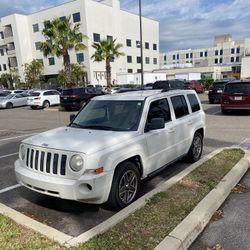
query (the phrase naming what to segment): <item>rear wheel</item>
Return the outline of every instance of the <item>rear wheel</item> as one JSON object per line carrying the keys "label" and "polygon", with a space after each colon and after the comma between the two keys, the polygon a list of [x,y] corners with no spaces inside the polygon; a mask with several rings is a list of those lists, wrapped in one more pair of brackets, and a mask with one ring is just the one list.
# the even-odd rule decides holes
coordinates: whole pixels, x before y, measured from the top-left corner
{"label": "rear wheel", "polygon": [[43,106],[43,108],[49,108],[50,106],[50,105],[49,101],[44,101]]}
{"label": "rear wheel", "polygon": [[194,137],[190,148],[188,153],[187,158],[188,162],[195,162],[199,160],[201,156],[203,149],[203,138],[200,132],[196,132],[194,135]]}
{"label": "rear wheel", "polygon": [[13,104],[10,102],[6,104],[6,108],[9,109],[13,108]]}
{"label": "rear wheel", "polygon": [[139,171],[136,165],[130,162],[125,162],[116,168],[110,192],[108,201],[108,205],[114,208],[118,209],[126,207],[134,201],[138,193],[140,186],[140,176]]}

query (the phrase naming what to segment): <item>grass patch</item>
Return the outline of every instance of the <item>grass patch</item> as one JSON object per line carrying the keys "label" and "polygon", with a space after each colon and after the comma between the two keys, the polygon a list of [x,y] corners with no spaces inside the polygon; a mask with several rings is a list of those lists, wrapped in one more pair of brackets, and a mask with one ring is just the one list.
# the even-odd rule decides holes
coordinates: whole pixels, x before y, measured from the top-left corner
{"label": "grass patch", "polygon": [[122,250],[133,249],[154,249],[195,207],[220,181],[244,155],[243,151],[239,149],[226,149],[204,163],[198,168],[189,174],[176,184],[164,192],[159,193],[152,197],[145,206],[134,213],[111,229],[101,235],[97,236],[74,249],[91,250],[109,250],[118,249]]}
{"label": "grass patch", "polygon": [[[138,210],[127,218],[106,232],[93,238],[87,242],[76,247],[72,247],[71,250],[116,250],[141,249],[145,250],[150,249],[154,249],[194,208],[220,181],[244,155],[243,151],[239,149],[226,149],[204,163],[166,191],[158,193],[151,198],[144,207]],[[65,250],[66,248],[29,229],[22,227],[0,213],[0,249],[11,250],[27,249],[28,250],[44,249],[59,250]]]}

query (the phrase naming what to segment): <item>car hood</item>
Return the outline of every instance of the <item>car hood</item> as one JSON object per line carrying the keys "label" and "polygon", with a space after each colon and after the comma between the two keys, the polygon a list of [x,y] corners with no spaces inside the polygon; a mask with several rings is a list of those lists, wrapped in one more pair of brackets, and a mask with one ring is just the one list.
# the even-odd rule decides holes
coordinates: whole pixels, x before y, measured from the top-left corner
{"label": "car hood", "polygon": [[139,131],[123,132],[111,131],[95,130],[85,129],[66,127],[62,127],[56,129],[50,130],[23,140],[23,142],[32,145],[37,146],[54,149],[70,151],[79,152],[87,154],[91,154],[104,149],[124,142],[130,140],[139,135]]}

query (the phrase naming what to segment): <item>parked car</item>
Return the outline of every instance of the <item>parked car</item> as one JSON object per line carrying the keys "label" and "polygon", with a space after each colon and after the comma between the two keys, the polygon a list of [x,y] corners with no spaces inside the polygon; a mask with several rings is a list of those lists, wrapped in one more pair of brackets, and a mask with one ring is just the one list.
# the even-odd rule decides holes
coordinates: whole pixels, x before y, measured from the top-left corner
{"label": "parked car", "polygon": [[227,84],[226,84],[221,97],[221,109],[222,113],[226,113],[231,110],[250,110],[250,80],[245,80],[243,81],[233,81]]}
{"label": "parked car", "polygon": [[37,90],[33,92],[32,92],[28,98],[27,103],[31,108],[32,109],[43,108],[47,108],[54,105],[59,105],[60,103],[60,94],[58,91],[54,90]]}
{"label": "parked car", "polygon": [[23,90],[5,90],[3,91],[9,94],[15,94],[22,93],[25,91]]}
{"label": "parked car", "polygon": [[92,98],[96,96],[102,95],[105,93],[100,89],[91,87],[83,88],[85,87],[80,87],[78,88],[74,88],[64,89],[61,94],[60,99],[60,103],[61,107],[65,108],[66,110],[79,109],[83,106]]}
{"label": "parked car", "polygon": [[19,158],[15,163],[15,171],[18,182],[24,186],[36,192],[65,199],[98,204],[106,202],[113,207],[122,208],[133,202],[138,194],[141,180],[154,174],[164,167],[185,156],[192,162],[199,160],[202,153],[203,143],[205,132],[205,115],[196,92],[192,90],[176,90],[170,91],[152,90],[100,96],[94,98],[75,116],[71,114],[71,122],[68,126],[55,129],[26,139],[20,144]]}
{"label": "parked car", "polygon": [[204,92],[204,88],[202,84],[200,83],[198,82],[200,81],[192,81],[188,82],[188,85],[189,89],[193,89],[194,90],[198,93],[202,93]]}
{"label": "parked car", "polygon": [[211,104],[216,103],[220,103],[221,101],[221,95],[225,86],[230,80],[228,79],[224,79],[222,80],[218,80],[213,83],[211,87],[210,85],[208,96],[209,102]]}
{"label": "parked car", "polygon": [[5,108],[9,109],[15,107],[25,106],[27,102],[27,97],[29,97],[25,94],[21,94],[23,93],[19,94],[9,94],[3,98],[0,99],[0,108]]}
{"label": "parked car", "polygon": [[153,84],[153,88],[151,89],[163,89],[167,90],[172,89],[189,89],[189,88],[186,82],[181,80],[160,80],[162,81],[157,81]]}
{"label": "parked car", "polygon": [[9,93],[5,91],[1,91],[0,94],[0,99],[4,98],[5,97],[10,94],[11,93]]}

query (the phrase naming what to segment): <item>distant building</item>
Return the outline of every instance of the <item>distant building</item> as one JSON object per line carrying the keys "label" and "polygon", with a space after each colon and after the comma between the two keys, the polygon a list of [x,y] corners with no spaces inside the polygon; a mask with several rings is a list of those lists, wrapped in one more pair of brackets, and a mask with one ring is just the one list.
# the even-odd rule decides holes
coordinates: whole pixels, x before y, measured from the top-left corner
{"label": "distant building", "polygon": [[[125,53],[125,56],[118,59],[112,64],[112,80],[116,80],[116,73],[136,73],[140,71],[140,62],[139,19],[138,15],[127,12],[120,9],[120,2],[117,0],[105,0],[101,1],[89,0],[74,0],[58,6],[40,11],[29,15],[14,14],[1,18],[0,25],[0,74],[9,72],[9,69],[13,67],[18,69],[23,82],[24,80],[24,70],[23,65],[30,62],[34,59],[38,59],[43,63],[45,80],[58,74],[58,72],[63,66],[62,58],[58,58],[55,56],[44,57],[40,50],[40,42],[45,40],[42,34],[44,26],[44,21],[53,19],[57,17],[64,18],[71,15],[72,24],[81,23],[80,31],[89,38],[83,41],[87,46],[86,50],[77,52],[73,51],[70,52],[70,58],[72,63],[80,62],[83,63],[87,72],[87,81],[96,84],[105,84],[105,62],[98,63],[91,60],[94,50],[91,45],[94,43],[106,38],[115,39],[124,46],[121,50]],[[159,68],[159,22],[147,18],[143,18],[143,28],[144,66],[145,70],[151,70]]]}
{"label": "distant building", "polygon": [[233,76],[240,77],[242,60],[246,56],[246,52],[250,50],[250,37],[243,40],[233,40],[231,35],[223,35],[221,36],[216,36],[214,39],[213,47],[207,48],[198,49],[176,50],[160,54],[160,66],[161,70],[165,71],[165,69],[171,71],[182,72],[199,72],[208,76],[210,75],[216,79],[219,79],[225,77]]}

